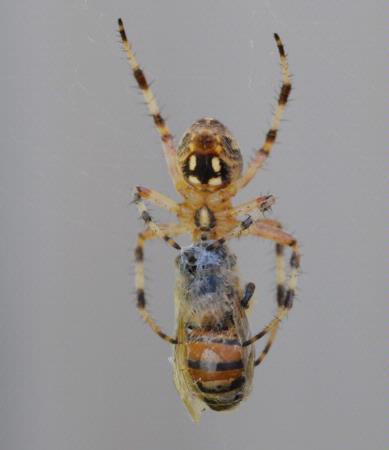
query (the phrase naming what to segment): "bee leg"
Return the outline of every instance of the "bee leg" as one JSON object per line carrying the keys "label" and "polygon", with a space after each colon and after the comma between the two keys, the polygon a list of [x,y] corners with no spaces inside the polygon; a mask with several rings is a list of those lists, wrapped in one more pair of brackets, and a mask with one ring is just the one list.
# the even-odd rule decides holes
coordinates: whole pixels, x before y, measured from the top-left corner
{"label": "bee leg", "polygon": [[255,284],[251,282],[250,282],[246,284],[244,294],[242,299],[240,303],[243,308],[247,309],[249,305],[249,302],[253,295],[255,290]]}

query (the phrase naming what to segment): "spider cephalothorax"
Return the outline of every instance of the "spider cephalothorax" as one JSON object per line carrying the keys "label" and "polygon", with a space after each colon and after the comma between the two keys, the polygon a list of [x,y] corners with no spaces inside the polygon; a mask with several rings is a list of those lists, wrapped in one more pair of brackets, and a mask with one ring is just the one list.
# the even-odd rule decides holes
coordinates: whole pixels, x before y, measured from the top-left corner
{"label": "spider cephalothorax", "polygon": [[195,122],[185,133],[178,147],[177,157],[179,169],[188,183],[195,188],[201,190],[216,190],[226,186],[235,181],[240,177],[242,170],[242,159],[240,150],[236,141],[227,128],[218,121],[211,118],[204,118]]}

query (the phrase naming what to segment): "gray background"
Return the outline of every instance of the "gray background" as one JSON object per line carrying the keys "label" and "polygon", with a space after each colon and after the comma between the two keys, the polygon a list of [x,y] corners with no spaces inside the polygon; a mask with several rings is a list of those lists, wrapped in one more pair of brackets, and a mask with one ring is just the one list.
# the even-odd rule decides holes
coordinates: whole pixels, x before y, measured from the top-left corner
{"label": "gray background", "polygon": [[[387,92],[386,1],[191,1],[76,1],[58,2],[37,0],[33,2],[1,2],[1,107],[0,248],[2,253],[0,323],[1,367],[0,448],[5,450],[158,449],[386,449],[388,444],[387,360],[387,277],[386,206],[384,202],[387,141]],[[116,30],[116,19],[123,16],[129,37],[149,78],[157,80],[153,87],[173,132],[179,137],[192,122],[202,116],[214,116],[229,126],[239,141],[246,161],[265,136],[280,83],[280,71],[272,33],[277,30],[287,46],[295,86],[277,146],[267,166],[237,199],[243,201],[271,191],[279,198],[272,212],[301,240],[304,255],[299,297],[265,364],[256,372],[253,395],[236,411],[228,414],[206,413],[200,425],[193,425],[172,384],[169,347],[152,334],[140,320],[134,306],[132,251],[137,231],[142,228],[129,194],[136,183],[154,188],[177,199],[165,167],[159,141],[125,61]],[[243,280],[256,282],[258,289],[251,321],[254,332],[260,329],[274,312],[274,265],[272,245],[252,239],[232,244],[240,258]],[[173,251],[162,243],[152,243],[147,250],[147,290],[154,314],[165,329],[173,329]],[[165,221],[168,215],[153,208],[156,219]]]}

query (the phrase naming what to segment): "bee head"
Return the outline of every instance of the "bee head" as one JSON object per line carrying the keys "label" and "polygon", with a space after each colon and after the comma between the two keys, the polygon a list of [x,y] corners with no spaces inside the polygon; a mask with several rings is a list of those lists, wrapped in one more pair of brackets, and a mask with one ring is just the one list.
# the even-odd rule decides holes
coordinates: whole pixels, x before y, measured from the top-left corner
{"label": "bee head", "polygon": [[178,164],[186,182],[196,189],[202,191],[215,191],[225,187],[236,180],[241,175],[242,167],[242,160],[241,153],[236,141],[226,127],[216,120],[209,118],[203,118],[194,123],[184,135],[178,147]]}

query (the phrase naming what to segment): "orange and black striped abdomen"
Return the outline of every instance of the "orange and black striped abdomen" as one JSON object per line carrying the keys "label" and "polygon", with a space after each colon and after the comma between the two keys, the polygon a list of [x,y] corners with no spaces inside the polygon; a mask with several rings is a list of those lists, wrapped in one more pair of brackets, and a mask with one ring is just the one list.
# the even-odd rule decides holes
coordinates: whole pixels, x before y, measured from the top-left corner
{"label": "orange and black striped abdomen", "polygon": [[209,332],[205,332],[200,336],[192,337],[187,344],[187,362],[188,372],[194,384],[197,388],[201,398],[211,409],[219,411],[229,409],[238,405],[243,398],[246,386],[245,365],[245,357],[246,349],[242,347],[238,339],[212,334]]}

